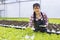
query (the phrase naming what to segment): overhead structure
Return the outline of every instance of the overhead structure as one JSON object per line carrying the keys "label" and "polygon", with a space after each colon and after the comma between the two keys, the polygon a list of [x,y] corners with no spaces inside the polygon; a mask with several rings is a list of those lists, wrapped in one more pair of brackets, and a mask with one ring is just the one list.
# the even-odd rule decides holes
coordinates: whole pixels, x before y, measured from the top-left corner
{"label": "overhead structure", "polygon": [[1,4],[0,2],[0,10],[2,10],[5,10],[1,12],[1,11],[0,12],[1,16],[4,17],[20,17],[18,18],[23,17],[30,17],[32,15],[33,11],[33,4],[35,3],[39,3],[40,5],[40,0],[0,0]]}

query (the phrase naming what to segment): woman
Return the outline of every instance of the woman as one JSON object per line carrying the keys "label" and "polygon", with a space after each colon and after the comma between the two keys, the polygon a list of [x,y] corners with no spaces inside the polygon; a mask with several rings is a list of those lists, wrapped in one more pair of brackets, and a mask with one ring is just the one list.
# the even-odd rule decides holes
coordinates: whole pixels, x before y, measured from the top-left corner
{"label": "woman", "polygon": [[[36,4],[33,4],[33,12],[34,10],[33,14],[30,19],[29,26],[30,27],[34,27],[36,32],[37,31],[39,30],[42,31],[47,31],[45,30],[47,25],[48,25],[48,19],[45,13],[42,13],[40,9],[40,5],[38,3],[34,3]],[[41,25],[42,25],[42,26],[41,27]]]}

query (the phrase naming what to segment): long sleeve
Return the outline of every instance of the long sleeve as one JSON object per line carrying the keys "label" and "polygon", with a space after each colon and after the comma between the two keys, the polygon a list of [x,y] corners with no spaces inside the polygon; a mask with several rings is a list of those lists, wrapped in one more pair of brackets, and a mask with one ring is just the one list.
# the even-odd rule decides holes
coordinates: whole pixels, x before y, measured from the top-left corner
{"label": "long sleeve", "polygon": [[33,20],[34,20],[33,15],[30,17],[29,26],[30,27],[34,26],[33,23],[34,25]]}
{"label": "long sleeve", "polygon": [[45,23],[47,27],[48,24],[48,18],[46,14],[44,13],[43,12]]}

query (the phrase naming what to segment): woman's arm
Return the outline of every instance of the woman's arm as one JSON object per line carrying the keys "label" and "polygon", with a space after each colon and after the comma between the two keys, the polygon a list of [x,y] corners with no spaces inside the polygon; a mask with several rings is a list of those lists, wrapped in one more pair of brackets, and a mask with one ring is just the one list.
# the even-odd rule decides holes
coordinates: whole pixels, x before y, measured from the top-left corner
{"label": "woman's arm", "polygon": [[29,25],[29,27],[33,27],[34,26],[33,19],[34,21],[33,14],[30,18]]}
{"label": "woman's arm", "polygon": [[44,13],[43,12],[45,23],[47,27],[48,25],[48,18],[46,14]]}

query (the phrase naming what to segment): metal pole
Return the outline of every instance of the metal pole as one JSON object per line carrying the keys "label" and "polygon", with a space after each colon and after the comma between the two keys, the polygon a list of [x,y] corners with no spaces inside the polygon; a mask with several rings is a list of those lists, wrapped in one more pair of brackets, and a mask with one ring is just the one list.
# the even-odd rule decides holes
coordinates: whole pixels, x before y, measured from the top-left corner
{"label": "metal pole", "polygon": [[40,11],[41,9],[41,0],[40,1]]}
{"label": "metal pole", "polygon": [[19,19],[20,17],[20,1],[19,3]]}
{"label": "metal pole", "polygon": [[16,0],[16,4],[17,2],[19,5],[19,17],[20,19],[20,1]]}
{"label": "metal pole", "polygon": [[4,9],[4,16],[2,17],[5,17],[5,1],[1,2],[3,3]]}

